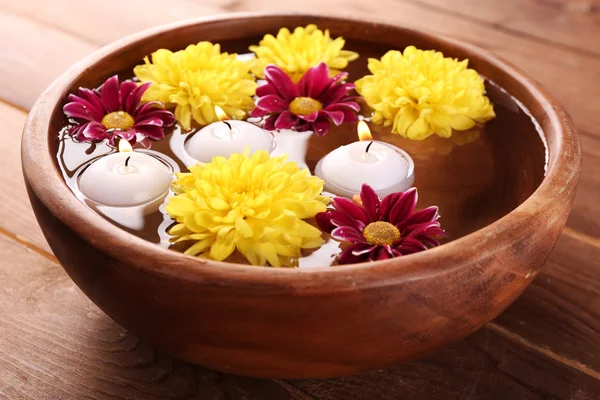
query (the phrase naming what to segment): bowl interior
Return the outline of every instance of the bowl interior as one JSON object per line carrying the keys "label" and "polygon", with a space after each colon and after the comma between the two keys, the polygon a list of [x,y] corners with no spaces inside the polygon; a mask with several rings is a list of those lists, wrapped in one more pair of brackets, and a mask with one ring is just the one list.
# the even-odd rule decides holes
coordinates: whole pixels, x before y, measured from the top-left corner
{"label": "bowl interior", "polygon": [[[547,148],[540,127],[520,102],[510,95],[510,87],[503,87],[507,79],[497,68],[485,63],[477,55],[470,57],[470,66],[486,77],[487,93],[494,105],[497,117],[482,127],[455,133],[450,140],[433,136],[423,141],[412,141],[390,133],[390,129],[371,125],[374,138],[396,145],[409,153],[415,162],[416,186],[419,190],[419,207],[439,205],[442,224],[449,234],[448,240],[453,240],[473,232],[501,218],[520,205],[533,193],[543,180],[547,169]],[[118,73],[121,79],[131,78],[133,67],[142,62],[143,57],[160,48],[167,48],[174,51],[202,40],[208,40],[220,43],[223,51],[241,54],[248,53],[248,46],[259,42],[265,33],[275,34],[280,27],[290,28],[315,22],[322,28],[329,28],[333,36],[343,35],[346,39],[346,48],[358,52],[361,56],[347,68],[351,82],[369,73],[367,66],[368,58],[379,58],[390,49],[402,50],[409,45],[442,51],[447,56],[465,58],[469,56],[465,49],[444,43],[433,43],[427,36],[391,27],[382,27],[374,31],[369,24],[351,26],[343,21],[295,16],[282,20],[276,17],[266,17],[264,25],[259,27],[228,19],[191,27],[183,31],[176,29],[132,43],[99,60],[80,74],[65,91],[62,103],[58,104],[52,115],[49,139],[50,148],[56,155],[59,150],[59,133],[66,123],[62,110],[67,94],[75,91],[79,86],[96,87],[112,74]],[[309,142],[306,163],[312,170],[318,161],[333,149],[356,140],[356,124],[344,124],[323,137],[312,136]],[[160,242],[157,230],[162,222],[162,215],[149,215],[144,233],[129,231],[150,241]],[[174,157],[167,140],[153,144],[153,149]],[[177,130],[170,135],[182,135]]]}

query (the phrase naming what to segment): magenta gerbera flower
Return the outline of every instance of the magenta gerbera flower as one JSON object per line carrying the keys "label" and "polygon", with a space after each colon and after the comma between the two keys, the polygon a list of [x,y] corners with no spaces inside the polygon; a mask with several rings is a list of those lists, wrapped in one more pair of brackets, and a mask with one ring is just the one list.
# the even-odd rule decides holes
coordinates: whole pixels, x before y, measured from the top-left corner
{"label": "magenta gerbera flower", "polygon": [[328,132],[330,124],[340,125],[344,122],[357,122],[357,113],[361,107],[348,94],[355,87],[353,83],[342,83],[348,73],[341,73],[332,78],[329,77],[329,69],[326,63],[321,63],[306,72],[297,84],[281,69],[274,65],[269,65],[265,68],[264,73],[267,84],[257,88],[256,93],[259,98],[255,108],[251,113],[251,117],[266,117],[264,128],[268,130],[283,129],[293,129],[297,131],[304,131],[311,130],[320,135],[324,135]]}
{"label": "magenta gerbera flower", "polygon": [[439,216],[438,208],[433,206],[415,212],[418,194],[416,188],[412,188],[405,192],[392,193],[381,200],[369,185],[362,184],[360,196],[363,206],[359,205],[346,198],[335,198],[332,202],[334,209],[316,215],[316,220],[321,229],[331,234],[334,239],[353,243],[342,252],[338,260],[340,264],[345,264],[379,260],[420,252],[439,245],[437,238],[446,236],[438,221]]}
{"label": "magenta gerbera flower", "polygon": [[99,90],[79,88],[76,95],[71,93],[68,98],[69,102],[64,106],[63,111],[72,121],[73,125],[69,129],[69,134],[76,140],[82,142],[100,142],[107,139],[109,144],[114,147],[117,138],[129,141],[132,145],[139,141],[146,148],[150,147],[152,141],[161,140],[164,136],[164,128],[173,125],[175,121],[174,115],[169,111],[163,109],[162,102],[151,102],[140,104],[142,96],[151,83],[139,85],[133,81],[127,80],[120,83],[116,75],[106,80]]}

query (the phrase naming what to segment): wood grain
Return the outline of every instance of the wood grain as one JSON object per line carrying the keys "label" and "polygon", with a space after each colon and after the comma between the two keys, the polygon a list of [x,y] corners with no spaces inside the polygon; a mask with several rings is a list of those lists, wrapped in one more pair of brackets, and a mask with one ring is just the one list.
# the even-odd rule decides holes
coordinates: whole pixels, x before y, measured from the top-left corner
{"label": "wood grain", "polygon": [[[6,12],[0,11],[0,26],[4,37],[0,42],[0,99],[23,109],[29,109],[43,90],[47,86],[59,75],[75,62],[95,50],[97,46],[83,41],[76,37],[49,27]],[[18,32],[26,32],[26,34],[15,34]]]}
{"label": "wood grain", "polygon": [[[0,236],[0,247],[3,257],[0,272],[0,398],[17,399],[143,398],[288,398],[278,387],[289,389],[293,398],[384,398],[503,399],[536,388],[523,398],[597,399],[598,388],[568,367],[555,368],[560,361],[533,353],[505,343],[487,363],[496,373],[484,368],[481,373],[470,360],[478,360],[487,340],[496,343],[500,331],[481,332],[446,351],[456,355],[447,359],[435,357],[424,360],[426,367],[410,364],[403,373],[392,370],[337,381],[279,382],[262,391],[262,381],[235,378],[212,373],[207,376],[195,372],[194,368],[161,355],[128,334],[97,310],[74,286],[60,268],[30,249],[46,244],[27,209],[19,181],[20,172],[13,161],[2,165],[0,180],[11,183],[18,193],[0,192],[0,226],[12,239]],[[462,0],[450,2],[421,0],[419,5],[384,0],[380,9],[358,1],[308,2],[300,5],[251,0],[225,2],[216,0],[202,3],[202,7],[225,11],[279,7],[361,14],[438,31],[482,45],[525,68],[552,90],[574,115],[577,124],[589,132],[582,136],[585,155],[583,175],[569,225],[578,230],[564,235],[550,261],[529,290],[496,323],[514,333],[511,343],[532,342],[570,365],[577,364],[598,372],[597,321],[597,255],[598,242],[597,207],[599,151],[596,86],[590,84],[598,79],[598,65],[590,51],[597,52],[597,30],[597,2],[556,0],[507,2],[520,8],[509,21],[493,24],[486,18],[506,15],[503,2]],[[40,0],[13,2],[2,0],[0,55],[0,99],[28,108],[44,87],[74,61],[120,35],[162,21],[163,9],[141,7],[145,17],[126,19],[91,1],[79,2],[76,18],[63,10],[74,3],[66,0],[51,8]],[[12,108],[1,106],[0,113],[10,126],[3,132],[12,145],[21,130],[17,122],[25,116]],[[197,1],[179,1],[175,19],[197,10]],[[556,7],[549,23],[540,17],[539,7]],[[39,292],[32,306],[22,308],[30,294],[24,288]],[[199,397],[186,389],[200,383],[205,397]],[[47,351],[71,345],[77,354]],[[125,1],[117,3],[121,10],[133,11]],[[438,7],[432,9],[421,5],[427,1]],[[566,22],[558,29],[554,17]],[[506,376],[518,383],[507,385]],[[564,46],[579,46],[583,51]]]}
{"label": "wood grain", "polygon": [[[532,41],[544,43],[551,43],[576,53],[592,54],[600,57],[600,43],[595,39],[597,34],[596,30],[600,21],[600,2],[596,0],[513,0],[499,2],[494,0],[406,0],[425,8],[433,8],[470,21],[477,24],[488,24],[501,31],[523,36]],[[552,32],[550,38],[547,32]]]}
{"label": "wood grain", "polygon": [[20,2],[8,0],[0,0],[0,8],[20,17],[27,19],[38,25],[42,24],[64,32],[85,42],[103,45],[135,32],[155,26],[175,21],[218,13],[224,11],[220,4],[209,5],[204,2],[189,0],[170,0],[166,8],[163,0],[104,0],[100,2],[93,0],[82,0],[74,2],[70,0],[55,0],[52,7],[48,7],[45,0],[31,0]]}
{"label": "wood grain", "polygon": [[2,157],[0,157],[0,181],[5,188],[10,189],[1,192],[0,211],[0,231],[18,241],[32,245],[32,249],[42,252],[48,257],[53,258],[51,251],[38,226],[30,206],[26,201],[27,196],[20,167],[20,151],[21,133],[26,117],[26,113],[4,103],[0,102],[0,112],[3,129]]}
{"label": "wood grain", "polygon": [[[589,375],[561,363],[506,337],[503,331],[486,327],[464,341],[417,361],[395,368],[341,379],[301,381],[271,381],[237,377],[210,371],[181,362],[159,352],[125,331],[94,306],[77,288],[58,265],[0,236],[0,247],[13,264],[0,263],[0,279],[4,283],[0,293],[0,399],[68,400],[91,399],[136,399],[153,400],[176,399],[240,399],[276,400],[293,399],[378,400],[415,399],[442,400],[465,399],[570,399],[593,400],[600,389],[600,381]],[[12,268],[18,268],[21,273],[15,274]]]}
{"label": "wood grain", "polygon": [[568,235],[563,234],[552,256],[531,286],[508,310],[497,318],[495,322],[533,343],[541,347],[550,349],[562,357],[573,360],[594,371],[593,375],[600,378],[600,245],[590,245]]}

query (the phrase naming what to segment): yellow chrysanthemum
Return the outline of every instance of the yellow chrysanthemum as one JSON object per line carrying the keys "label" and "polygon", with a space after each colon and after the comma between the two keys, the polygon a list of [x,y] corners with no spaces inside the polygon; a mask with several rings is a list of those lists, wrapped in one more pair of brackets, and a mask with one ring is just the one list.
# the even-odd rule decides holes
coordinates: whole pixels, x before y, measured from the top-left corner
{"label": "yellow chrysanthemum", "polygon": [[369,59],[368,67],[373,75],[368,75],[355,82],[357,91],[361,94],[374,111],[372,121],[386,126],[393,125],[392,132],[411,139],[422,140],[434,133],[442,137],[450,137],[454,129],[458,131],[470,129],[477,123],[483,123],[495,117],[493,107],[485,94],[484,81],[475,70],[467,68],[468,60],[460,61],[444,57],[442,53],[434,51],[423,51],[409,45],[404,51],[388,51],[381,60]]}
{"label": "yellow chrysanthemum", "polygon": [[253,98],[257,85],[250,71],[251,62],[238,60],[236,54],[220,53],[220,45],[202,41],[196,45],[190,45],[186,49],[174,52],[164,49],[158,50],[151,55],[151,61],[146,57],[145,64],[136,66],[134,72],[141,82],[149,82],[153,83],[143,96],[143,101],[160,101],[168,107],[175,107],[175,116],[184,129],[190,129],[192,118],[202,126],[218,120],[215,111],[215,105],[219,106],[233,119],[242,119],[249,110],[253,108]]}
{"label": "yellow chrysanthemum", "polygon": [[297,82],[307,70],[323,62],[329,66],[331,76],[337,75],[340,71],[347,67],[348,62],[355,60],[359,57],[357,53],[343,49],[345,42],[342,36],[332,40],[328,30],[323,31],[313,24],[304,27],[297,27],[292,34],[287,28],[280,29],[276,37],[270,34],[265,35],[258,46],[250,46],[249,50],[256,54],[252,71],[255,75],[264,78],[264,68],[269,64],[275,64],[283,70]]}
{"label": "yellow chrysanthemum", "polygon": [[317,213],[325,211],[329,200],[320,194],[323,189],[323,181],[311,175],[308,169],[301,170],[294,162],[286,162],[288,156],[272,157],[266,151],[258,151],[250,156],[248,147],[244,154],[233,154],[230,158],[216,157],[209,163],[201,163],[190,168],[191,173],[181,173],[173,185],[176,196],[169,198],[166,210],[178,223],[168,232],[175,237],[174,241],[195,241],[185,253],[223,261],[237,249],[252,265],[264,265],[268,262],[272,266],[288,265],[291,260],[301,255],[301,250],[319,247],[323,242],[321,231],[303,220],[314,217]]}

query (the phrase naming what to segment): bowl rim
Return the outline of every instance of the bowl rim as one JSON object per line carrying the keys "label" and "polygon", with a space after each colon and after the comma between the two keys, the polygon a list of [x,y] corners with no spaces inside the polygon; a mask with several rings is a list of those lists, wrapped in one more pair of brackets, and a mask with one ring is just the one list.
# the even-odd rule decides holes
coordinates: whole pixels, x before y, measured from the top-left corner
{"label": "bowl rim", "polygon": [[[573,121],[553,96],[536,81],[511,64],[474,45],[417,29],[371,20],[366,21],[347,17],[332,17],[308,13],[283,13],[245,12],[196,18],[158,26],[122,38],[94,52],[72,66],[52,83],[38,99],[32,108],[24,128],[22,143],[22,164],[25,178],[34,193],[54,216],[89,243],[111,257],[125,262],[130,266],[158,274],[190,280],[215,279],[293,285],[297,288],[308,289],[323,285],[338,289],[375,284],[380,286],[382,274],[389,278],[385,284],[389,284],[413,274],[416,280],[426,275],[443,273],[445,269],[440,267],[439,259],[463,259],[462,264],[484,251],[488,242],[506,246],[527,234],[527,229],[515,230],[515,225],[524,227],[541,217],[550,218],[549,212],[561,197],[555,188],[563,186],[575,188],[581,168],[581,149]],[[54,162],[49,144],[50,122],[55,109],[60,106],[69,86],[88,68],[112,53],[138,42],[171,30],[201,24],[237,20],[257,19],[266,17],[291,18],[318,18],[323,21],[330,21],[377,25],[412,33],[432,42],[458,47],[477,57],[508,75],[532,95],[545,114],[544,135],[548,142],[548,132],[554,131],[552,152],[545,177],[536,190],[521,204],[503,217],[484,227],[467,235],[427,251],[388,260],[345,265],[304,268],[281,268],[263,267],[201,259],[163,248],[125,231],[109,222],[79,201],[68,187]]]}

